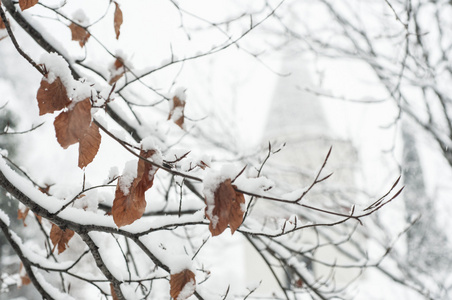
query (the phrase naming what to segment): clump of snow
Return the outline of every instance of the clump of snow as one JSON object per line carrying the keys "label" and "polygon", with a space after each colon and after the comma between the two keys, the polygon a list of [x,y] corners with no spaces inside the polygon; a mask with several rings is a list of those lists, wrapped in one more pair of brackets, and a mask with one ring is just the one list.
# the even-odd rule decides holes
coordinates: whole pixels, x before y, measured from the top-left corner
{"label": "clump of snow", "polygon": [[5,149],[0,149],[0,155],[6,157],[8,156],[8,151]]}
{"label": "clump of snow", "polygon": [[124,283],[123,282],[120,286],[121,291],[125,299],[137,299],[141,298],[137,295],[137,287],[133,285]]}
{"label": "clump of snow", "polygon": [[177,274],[185,270],[191,270],[192,266],[192,261],[190,257],[186,255],[176,254],[177,253],[172,253],[170,266],[171,274]]}
{"label": "clump of snow", "polygon": [[190,297],[194,293],[196,289],[196,285],[194,280],[192,278],[190,281],[186,283],[180,292],[177,298],[177,300],[184,300]]}
{"label": "clump of snow", "polygon": [[10,224],[10,220],[8,216],[4,211],[0,209],[0,220],[7,226],[11,225]]}
{"label": "clump of snow", "polygon": [[[172,108],[171,120],[174,121],[176,121],[183,117],[184,109],[182,106],[177,106],[176,108]],[[175,105],[171,104],[169,105],[173,106]],[[170,102],[172,102],[171,100]]]}
{"label": "clump of snow", "polygon": [[274,186],[274,182],[271,180],[263,176],[255,178],[248,178],[245,176],[241,176],[236,179],[235,184],[239,189],[244,190],[253,193],[261,194],[262,193]]}
{"label": "clump of snow", "polygon": [[73,207],[79,208],[88,211],[96,212],[98,207],[99,202],[99,198],[98,191],[96,190],[92,190],[88,192],[79,196],[79,198],[74,203]]}
{"label": "clump of snow", "polygon": [[86,15],[83,9],[77,9],[72,15],[73,20],[79,24],[79,25],[84,26],[88,25],[89,24],[89,20]]}
{"label": "clump of snow", "polygon": [[165,154],[165,159],[168,161],[173,161],[178,159],[184,156],[187,157],[190,152],[190,150],[182,148],[170,148]]}
{"label": "clump of snow", "polygon": [[306,190],[307,189],[298,189],[293,191],[282,195],[281,197],[285,199],[294,201],[295,200],[299,199],[303,194]]}
{"label": "clump of snow", "polygon": [[48,72],[46,80],[50,83],[53,83],[58,76],[65,87],[68,97],[74,102],[78,102],[90,97],[91,95],[95,93],[90,83],[83,79],[78,81],[73,78],[68,64],[64,58],[56,53],[44,53],[40,58],[39,63],[45,65],[45,67]]}
{"label": "clump of snow", "polygon": [[49,283],[47,281],[42,275],[42,274],[37,272],[36,271],[35,276],[37,280],[42,287],[49,295],[53,297],[53,299],[60,300],[76,300],[68,294],[62,292],[58,289],[53,286]]}
{"label": "clump of snow", "polygon": [[124,195],[128,195],[129,194],[129,190],[134,179],[136,178],[137,174],[137,161],[135,160],[131,160],[126,163],[124,168],[123,173],[119,179],[118,180],[118,184],[120,188]]}
{"label": "clump of snow", "polygon": [[110,168],[107,180],[103,183],[105,184],[112,181],[112,180],[118,176],[119,176],[119,171],[117,166],[114,166]]}
{"label": "clump of snow", "polygon": [[141,143],[141,149],[146,150],[144,151],[159,149],[159,147],[160,141],[153,136],[148,136],[142,140]]}
{"label": "clump of snow", "polygon": [[0,287],[0,294],[9,292],[9,286],[16,286],[14,285],[20,286],[18,285],[22,283],[22,281],[17,273],[16,274],[12,274],[2,273],[0,277],[1,286]]}
{"label": "clump of snow", "polygon": [[186,172],[193,170],[198,167],[203,168],[203,169],[211,166],[211,156],[204,154],[198,155],[194,154],[187,149],[177,148],[172,148],[165,153],[165,160],[170,161],[174,161],[178,160],[177,164],[180,168],[181,171]]}

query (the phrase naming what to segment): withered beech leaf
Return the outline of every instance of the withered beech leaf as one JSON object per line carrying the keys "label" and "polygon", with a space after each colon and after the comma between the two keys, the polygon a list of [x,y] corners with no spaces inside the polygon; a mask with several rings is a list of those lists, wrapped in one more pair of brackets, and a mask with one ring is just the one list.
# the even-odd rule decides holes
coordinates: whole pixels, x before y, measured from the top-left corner
{"label": "withered beech leaf", "polygon": [[[146,206],[145,193],[153,184],[154,176],[158,169],[151,164],[140,159],[138,163],[137,172],[137,177],[133,180],[126,194],[121,187],[123,178],[119,178],[116,189],[114,202],[111,211],[115,224],[119,227],[131,224],[138,219],[142,217]],[[140,156],[148,158],[155,154],[154,150],[143,151],[142,149]]]}
{"label": "withered beech leaf", "polygon": [[53,253],[55,249],[58,245],[58,254],[59,254],[65,251],[68,245],[69,240],[73,237],[74,233],[74,231],[67,229],[63,230],[58,227],[57,225],[53,224],[52,225],[52,226],[50,234],[50,238],[54,246],[52,250]]}
{"label": "withered beech leaf", "polygon": [[34,214],[38,222],[41,223],[42,219],[43,218],[35,213]]}
{"label": "withered beech leaf", "polygon": [[120,28],[123,22],[123,15],[118,3],[115,2],[114,22],[114,28],[116,35],[116,39],[118,39],[120,34]]}
{"label": "withered beech leaf", "polygon": [[210,166],[203,161],[202,160],[198,162],[197,165],[198,167],[204,170],[207,168],[210,168]]}
{"label": "withered beech leaf", "polygon": [[112,283],[110,283],[111,297],[112,295],[113,300],[119,300],[119,298],[117,296]]}
{"label": "withered beech leaf", "polygon": [[[138,163],[137,176],[137,178],[141,178],[140,180],[140,184],[145,191],[151,188],[153,184],[155,173],[157,172],[158,168],[149,163],[145,161],[140,159]],[[141,150],[139,155],[145,158],[150,158],[157,152],[154,150]]]}
{"label": "withered beech leaf", "polygon": [[20,264],[19,274],[21,281],[21,286],[23,286],[27,285],[31,283],[31,281],[24,267],[22,261]]}
{"label": "withered beech leaf", "polygon": [[35,5],[38,3],[38,0],[19,0],[19,5],[22,11],[34,6]]}
{"label": "withered beech leaf", "polygon": [[241,225],[244,212],[241,206],[245,204],[245,200],[243,194],[235,191],[235,186],[231,184],[231,179],[227,179],[218,186],[214,193],[214,207],[211,214],[207,213],[210,208],[208,203],[206,210],[206,217],[210,220],[209,229],[213,236],[216,236],[222,233],[229,225],[232,233],[233,234],[237,228]]}
{"label": "withered beech leaf", "polygon": [[42,79],[40,87],[37,93],[37,98],[39,110],[39,115],[43,115],[47,113],[52,113],[55,111],[60,110],[68,106],[71,102],[67,95],[66,89],[64,85],[58,76],[52,83],[49,83],[46,78]]}
{"label": "withered beech leaf", "polygon": [[38,188],[40,192],[44,193],[45,194],[50,196],[49,189],[50,191],[50,187],[54,184],[45,184],[45,187],[40,187]]}
{"label": "withered beech leaf", "polygon": [[25,220],[29,212],[29,208],[27,207],[26,206],[23,210],[19,208],[17,213],[18,215],[17,219],[20,220],[22,220],[24,228],[25,227],[28,225],[25,222]]}
{"label": "withered beech leaf", "polygon": [[88,98],[84,100],[75,104],[75,106],[70,110],[61,112],[55,119],[54,124],[57,139],[60,145],[65,149],[71,145],[76,143],[82,140],[87,130],[89,129],[91,121],[91,106],[90,99]]}
{"label": "withered beech leaf", "polygon": [[109,84],[111,85],[117,81],[125,74],[125,70],[124,65],[121,59],[119,58],[117,58],[114,63],[113,67],[111,69],[111,76],[110,74],[111,80],[110,78]]}
{"label": "withered beech leaf", "polygon": [[82,169],[92,162],[98,151],[100,146],[101,140],[101,136],[99,131],[99,127],[94,123],[91,123],[90,127],[86,130],[82,138],[79,143],[79,157],[78,166]]}
{"label": "withered beech leaf", "polygon": [[6,28],[5,24],[1,18],[0,19],[0,29],[6,29]]}
{"label": "withered beech leaf", "polygon": [[174,96],[172,100],[171,107],[168,118],[168,120],[173,120],[175,124],[176,124],[181,128],[183,129],[184,117],[184,113],[185,101],[181,99],[177,96]]}
{"label": "withered beech leaf", "polygon": [[87,31],[82,27],[74,23],[72,23],[69,25],[70,31],[71,29],[72,39],[74,41],[78,41],[80,46],[80,47],[84,47],[85,43],[86,43],[90,36],[90,33]]}
{"label": "withered beech leaf", "polygon": [[170,283],[170,295],[173,299],[178,300],[183,300],[189,298],[195,291],[196,287],[195,274],[191,271],[186,269],[181,272],[176,274],[171,274]]}

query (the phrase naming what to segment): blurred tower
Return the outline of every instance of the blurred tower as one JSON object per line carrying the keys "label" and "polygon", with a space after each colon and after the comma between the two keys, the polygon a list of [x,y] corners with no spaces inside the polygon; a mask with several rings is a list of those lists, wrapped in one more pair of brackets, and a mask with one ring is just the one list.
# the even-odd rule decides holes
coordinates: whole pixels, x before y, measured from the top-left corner
{"label": "blurred tower", "polygon": [[[332,151],[327,164],[320,178],[334,172],[333,176],[324,182],[314,187],[302,202],[318,207],[347,214],[350,208],[350,199],[357,200],[348,193],[348,188],[354,186],[354,167],[357,161],[357,155],[353,146],[349,141],[338,139],[325,113],[325,108],[320,99],[311,93],[303,91],[301,87],[310,85],[310,73],[307,62],[300,58],[296,53],[286,52],[281,59],[281,68],[280,73],[290,75],[280,77],[275,89],[273,98],[263,139],[264,144],[272,143],[274,151],[280,145],[285,144],[284,148],[277,154],[271,157],[264,170],[271,170],[267,177],[278,180],[277,185],[288,192],[295,187],[300,189],[308,187],[312,182],[323,163],[331,146]],[[278,212],[278,216],[287,218],[295,214],[301,220],[311,220],[315,212],[309,211],[301,207],[291,206],[283,206],[279,204],[261,200],[254,208],[253,213],[259,215],[263,218],[269,217],[269,211]],[[328,242],[342,237],[349,230],[348,226],[342,229],[338,227],[324,227],[313,230],[309,229],[303,230],[303,239],[300,243],[312,244]],[[264,292],[277,289],[271,275],[264,265],[259,269],[255,269],[258,264],[256,256],[252,254],[252,250],[248,249],[249,254],[246,260],[248,264],[247,272],[254,274],[269,274],[264,280],[259,291]],[[320,247],[315,252],[314,258],[332,264],[347,264],[353,262],[333,246],[329,247]],[[335,268],[334,282],[339,286],[349,283],[360,272],[356,270]],[[326,278],[331,275],[331,267],[321,264],[306,260],[306,266],[313,272],[314,276]],[[330,216],[323,216],[320,213],[319,218],[326,217],[324,222],[328,222]]]}

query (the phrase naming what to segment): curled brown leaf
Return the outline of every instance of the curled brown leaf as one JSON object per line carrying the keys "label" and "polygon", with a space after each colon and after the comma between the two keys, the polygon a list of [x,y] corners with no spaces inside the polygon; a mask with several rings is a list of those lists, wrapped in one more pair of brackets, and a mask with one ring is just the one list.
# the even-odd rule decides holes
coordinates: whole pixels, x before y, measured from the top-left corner
{"label": "curled brown leaf", "polygon": [[58,252],[59,254],[65,251],[68,246],[68,244],[69,240],[73,237],[74,233],[75,232],[69,229],[62,230],[61,228],[54,224],[52,224],[52,226],[50,234],[50,238],[54,246],[52,250],[53,253],[55,249],[58,245]]}
{"label": "curled brown leaf", "polygon": [[52,113],[56,111],[60,110],[68,106],[71,102],[67,94],[66,88],[59,77],[58,77],[51,83],[48,82],[47,78],[43,78],[39,89],[37,93],[37,98],[39,110],[39,115],[43,115],[47,113]]}
{"label": "curled brown leaf", "polygon": [[84,28],[74,23],[72,23],[69,25],[70,31],[71,29],[72,39],[74,41],[78,41],[80,46],[80,47],[84,47],[84,46],[89,38],[90,37],[90,33],[84,29]]}
{"label": "curled brown leaf", "polygon": [[[211,201],[207,201],[208,206],[206,208],[206,217],[210,220],[209,229],[214,237],[220,234],[230,225],[231,233],[233,234],[237,228],[241,225],[244,212],[241,207],[245,204],[244,194],[235,191],[235,186],[231,184],[231,179],[227,179],[218,185],[218,186],[214,193],[214,205],[213,210],[210,206]],[[210,209],[213,213],[207,213]]]}
{"label": "curled brown leaf", "polygon": [[71,145],[76,143],[80,141],[83,137],[87,129],[89,129],[91,121],[91,104],[89,98],[88,98],[80,102],[76,103],[73,109],[63,112],[55,118],[54,125],[56,133],[56,137],[61,146],[65,149]]}
{"label": "curled brown leaf", "polygon": [[[123,177],[119,178],[116,189],[115,196],[111,213],[112,213],[115,224],[119,227],[131,224],[142,216],[146,207],[145,192],[152,187],[155,173],[159,170],[151,164],[146,162],[143,160],[139,160],[137,170],[137,177],[134,179],[126,193],[123,190],[122,184]],[[139,155],[145,158],[150,158],[155,154],[155,150],[146,151],[142,150]]]}
{"label": "curled brown leaf", "polygon": [[118,3],[114,2],[115,3],[114,22],[114,28],[116,35],[116,39],[118,39],[120,34],[120,28],[123,22],[123,15]]}
{"label": "curled brown leaf", "polygon": [[35,5],[38,3],[38,0],[19,0],[19,5],[22,11],[34,6]]}

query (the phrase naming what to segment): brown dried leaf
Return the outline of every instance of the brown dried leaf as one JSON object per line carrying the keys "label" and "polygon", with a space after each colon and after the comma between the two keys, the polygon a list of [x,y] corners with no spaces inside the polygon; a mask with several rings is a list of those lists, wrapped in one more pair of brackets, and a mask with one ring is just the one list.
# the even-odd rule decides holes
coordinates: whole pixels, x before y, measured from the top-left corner
{"label": "brown dried leaf", "polygon": [[113,300],[119,300],[119,298],[117,296],[112,283],[110,283],[111,297],[112,295]]}
{"label": "brown dried leaf", "polygon": [[75,104],[74,108],[71,110],[62,112],[55,118],[54,125],[56,133],[56,137],[61,146],[65,149],[69,146],[78,142],[83,139],[87,130],[90,128],[91,118],[91,106],[90,99],[88,98],[84,100]]}
{"label": "brown dried leaf", "polygon": [[[142,160],[138,161],[137,176],[133,181],[126,195],[120,187],[122,178],[120,177],[118,181],[111,213],[112,213],[115,224],[119,227],[131,224],[138,219],[142,217],[146,206],[145,193],[153,184],[154,176],[158,169],[149,163]],[[148,158],[155,154],[154,150],[145,151],[141,150],[140,156]]]}
{"label": "brown dried leaf", "polygon": [[298,288],[302,288],[303,286],[303,281],[301,278],[295,281],[295,286]]}
{"label": "brown dried leaf", "polygon": [[120,187],[121,180],[122,178],[120,177],[116,188],[115,197],[113,204],[111,213],[112,213],[115,224],[119,227],[131,224],[136,220],[142,217],[146,206],[146,203],[144,195],[144,191],[139,184],[139,180],[135,178],[127,194],[125,194]]}
{"label": "brown dried leaf", "polygon": [[43,218],[35,213],[34,214],[38,222],[41,223],[42,219]]}
{"label": "brown dried leaf", "polygon": [[6,27],[2,19],[0,17],[0,29],[6,29]]}
{"label": "brown dried leaf", "polygon": [[197,163],[197,166],[203,170],[207,169],[205,168],[210,168],[210,166],[203,161],[201,159],[201,161]]}
{"label": "brown dried leaf", "polygon": [[71,102],[67,95],[66,89],[58,76],[51,84],[44,78],[42,79],[40,87],[37,93],[37,98],[39,110],[39,115],[43,115],[47,113],[52,113],[55,111],[60,110],[68,106]]}
{"label": "brown dried leaf", "polygon": [[99,131],[99,127],[94,123],[91,123],[91,125],[85,132],[83,137],[80,141],[79,146],[79,158],[78,165],[81,169],[85,167],[92,162],[98,151],[100,146],[101,140],[101,136]]}
{"label": "brown dried leaf", "polygon": [[[145,191],[151,188],[153,184],[154,176],[158,169],[158,168],[149,163],[145,161],[140,159],[138,163],[137,178],[141,178],[140,184]],[[141,150],[139,155],[145,158],[150,158],[157,152],[154,150],[149,150],[147,151]]]}
{"label": "brown dried leaf", "polygon": [[19,274],[21,281],[21,286],[23,286],[27,285],[31,283],[31,281],[25,269],[24,268],[22,261],[20,264]]}
{"label": "brown dried leaf", "polygon": [[25,220],[29,212],[29,208],[27,206],[23,211],[20,209],[18,209],[18,215],[17,219],[20,220],[22,220],[24,227],[28,226],[27,225],[25,222]]}
{"label": "brown dried leaf", "polygon": [[117,70],[123,67],[124,67],[124,65],[123,61],[119,58],[117,58],[114,63],[114,69]]}
{"label": "brown dried leaf", "polygon": [[87,98],[80,102],[76,103],[72,110],[62,112],[55,119],[54,124],[57,140],[64,149],[75,143],[79,143],[79,158],[78,167],[83,168],[92,162],[99,149],[101,141],[101,136],[99,132],[99,128],[96,124],[91,122],[91,103],[89,98]]}
{"label": "brown dried leaf", "polygon": [[53,224],[52,225],[52,226],[50,234],[50,238],[54,246],[52,250],[53,253],[57,245],[58,247],[58,254],[59,254],[65,251],[68,245],[69,240],[73,237],[74,233],[75,232],[69,229],[61,230],[57,225]]}
{"label": "brown dried leaf", "polygon": [[[229,225],[231,230],[231,234],[233,234],[237,228],[241,225],[244,213],[241,206],[245,204],[245,200],[243,194],[235,191],[235,186],[231,184],[231,179],[227,179],[219,185],[214,193],[214,207],[212,211],[212,216],[206,213],[206,217],[210,220],[209,229],[213,236],[221,234]],[[209,207],[206,207],[206,212],[208,211]]]}
{"label": "brown dried leaf", "polygon": [[172,100],[172,105],[171,109],[169,113],[168,120],[173,120],[179,127],[183,129],[184,117],[184,113],[185,101],[176,96],[174,96]]}
{"label": "brown dried leaf", "polygon": [[72,34],[72,40],[74,41],[78,41],[80,46],[80,47],[84,47],[85,43],[86,43],[90,36],[90,33],[88,32],[82,27],[74,23],[71,23],[69,26],[70,29]]}
{"label": "brown dried leaf", "polygon": [[116,39],[118,39],[120,34],[120,28],[123,22],[123,15],[118,3],[115,2],[114,22],[114,28],[116,35]]}
{"label": "brown dried leaf", "polygon": [[[176,274],[172,274],[170,280],[170,295],[173,299],[178,300],[183,300],[189,298],[195,291],[196,283],[195,278],[195,274],[191,271],[186,269],[181,272]],[[188,290],[181,294],[184,288]],[[189,287],[185,285],[190,284]]]}
{"label": "brown dried leaf", "polygon": [[50,187],[54,184],[45,184],[45,187],[40,187],[38,188],[40,192],[41,192],[45,194],[50,196],[49,189],[50,191]]}
{"label": "brown dried leaf", "polygon": [[35,5],[38,3],[38,0],[19,0],[19,5],[22,11],[34,6]]}

